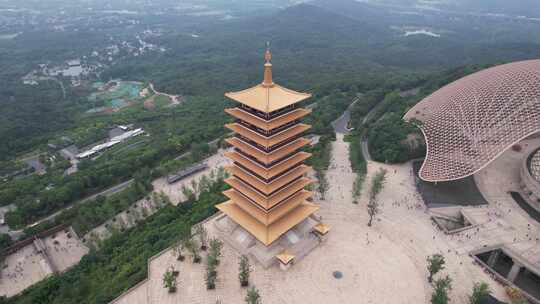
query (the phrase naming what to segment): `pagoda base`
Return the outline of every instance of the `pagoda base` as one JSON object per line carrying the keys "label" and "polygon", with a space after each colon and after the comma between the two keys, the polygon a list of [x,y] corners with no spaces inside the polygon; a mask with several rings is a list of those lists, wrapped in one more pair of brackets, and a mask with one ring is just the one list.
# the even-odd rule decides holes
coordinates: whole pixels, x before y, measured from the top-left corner
{"label": "pagoda base", "polygon": [[316,216],[310,216],[281,236],[269,246],[266,246],[225,214],[220,214],[214,222],[221,239],[241,254],[250,256],[265,268],[269,268],[280,263],[276,256],[285,250],[295,256],[294,261],[297,264],[302,258],[306,256],[324,240],[314,232],[314,227],[321,222]]}

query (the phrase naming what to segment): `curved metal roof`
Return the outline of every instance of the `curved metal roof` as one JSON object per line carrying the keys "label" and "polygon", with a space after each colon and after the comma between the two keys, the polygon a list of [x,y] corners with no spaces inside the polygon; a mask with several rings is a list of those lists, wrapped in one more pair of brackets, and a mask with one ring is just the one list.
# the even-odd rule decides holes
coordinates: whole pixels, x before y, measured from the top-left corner
{"label": "curved metal roof", "polygon": [[420,171],[420,178],[427,181],[447,181],[461,179],[472,175],[483,168],[514,144],[531,135],[540,131],[540,60],[529,60],[497,66],[469,75],[442,88],[415,105],[403,118],[408,121],[415,120],[420,121],[420,127],[425,136],[427,147],[427,155]]}

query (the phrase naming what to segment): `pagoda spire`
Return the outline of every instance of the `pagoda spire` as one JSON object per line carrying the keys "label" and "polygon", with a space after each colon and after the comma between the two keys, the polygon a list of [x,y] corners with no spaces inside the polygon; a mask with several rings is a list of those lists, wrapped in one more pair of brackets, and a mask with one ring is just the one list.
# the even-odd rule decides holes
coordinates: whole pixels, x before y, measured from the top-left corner
{"label": "pagoda spire", "polygon": [[272,66],[271,62],[272,56],[270,50],[270,44],[271,43],[267,42],[267,48],[265,54],[264,75],[263,87],[272,87],[274,84],[272,74]]}

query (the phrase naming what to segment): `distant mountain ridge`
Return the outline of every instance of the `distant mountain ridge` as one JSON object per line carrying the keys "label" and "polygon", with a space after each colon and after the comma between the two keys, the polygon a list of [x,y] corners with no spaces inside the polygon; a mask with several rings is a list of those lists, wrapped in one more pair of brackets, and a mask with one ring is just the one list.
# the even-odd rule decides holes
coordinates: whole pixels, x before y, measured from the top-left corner
{"label": "distant mountain ridge", "polygon": [[435,1],[405,0],[365,0],[361,2],[365,2],[376,5],[391,5],[401,7],[416,8],[414,7],[436,9],[446,11],[458,11],[463,13],[480,14],[501,14],[515,16],[540,17],[540,1],[534,0],[439,0]]}
{"label": "distant mountain ridge", "polygon": [[[240,89],[260,80],[261,51],[266,41],[271,41],[274,54],[276,80],[298,89],[305,89],[304,84],[328,83],[336,79],[371,73],[375,74],[405,72],[427,72],[471,64],[486,64],[540,57],[540,28],[530,23],[502,23],[497,19],[482,18],[456,19],[455,15],[433,14],[400,14],[386,8],[352,0],[315,0],[252,17],[240,18],[197,27],[197,39],[187,39],[183,36],[165,36],[159,42],[171,51],[157,57],[131,60],[107,73],[106,77],[123,77],[128,69],[131,77],[143,79],[150,78],[161,84],[163,90],[172,92],[176,90],[187,95],[208,94],[209,83],[216,91]],[[405,36],[406,31],[414,31],[419,29],[429,30],[439,33],[437,37],[420,34]],[[163,67],[175,71],[170,73],[163,73]]]}

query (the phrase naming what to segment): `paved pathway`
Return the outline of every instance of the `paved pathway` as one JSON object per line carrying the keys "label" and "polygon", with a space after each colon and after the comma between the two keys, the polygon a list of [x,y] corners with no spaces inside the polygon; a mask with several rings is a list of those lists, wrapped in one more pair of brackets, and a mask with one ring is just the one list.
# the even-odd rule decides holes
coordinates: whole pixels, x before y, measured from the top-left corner
{"label": "paved pathway", "polygon": [[92,195],[80,200],[75,202],[67,207],[64,208],[46,217],[39,220],[34,223],[27,226],[28,227],[32,227],[37,225],[45,221],[51,220],[57,217],[63,212],[72,208],[77,205],[83,204],[93,200],[99,196],[106,196],[104,197],[110,196],[123,190],[130,186],[135,180],[131,179],[114,186],[104,190],[96,194]]}
{"label": "paved pathway", "polygon": [[170,98],[171,102],[171,105],[175,105],[180,104],[182,96],[180,95],[175,95],[169,94],[162,92],[157,91],[154,87],[153,83],[149,83],[150,89],[157,95],[162,95],[167,97]]}
{"label": "paved pathway", "polygon": [[336,133],[343,134],[349,134],[351,130],[349,129],[348,128],[348,124],[350,120],[350,114],[351,110],[355,103],[359,100],[357,96],[353,101],[347,108],[345,112],[336,120],[332,123],[332,125]]}
{"label": "paved pathway", "polygon": [[[527,231],[527,218],[518,210],[512,209],[511,215],[494,218],[501,208],[487,197],[492,206],[472,208],[468,211],[480,224],[478,231],[469,230],[453,235],[446,235],[435,227],[415,186],[411,163],[392,166],[369,161],[364,191],[358,205],[352,204],[352,189],[355,176],[350,167],[348,144],[343,141],[344,134],[337,133],[337,139],[332,145],[331,164],[327,174],[330,185],[325,201],[315,201],[322,206],[318,213],[331,228],[328,240],[285,273],[275,267],[265,270],[255,264],[251,282],[259,289],[264,304],[329,303],[416,303],[430,303],[432,288],[427,282],[426,257],[435,253],[444,254],[446,261],[446,269],[436,276],[449,275],[453,280],[453,288],[450,293],[452,303],[468,303],[468,297],[475,282],[487,282],[496,297],[507,301],[503,288],[474,263],[468,252],[485,245],[507,239],[517,232],[520,238],[516,245],[526,249],[524,253],[530,256],[540,251],[526,246],[529,241],[521,242]],[[225,243],[223,258],[218,270],[218,282],[216,291],[207,291],[204,287],[204,267],[186,262],[176,262],[170,250],[151,260],[149,280],[114,303],[157,303],[162,304],[183,302],[213,304],[219,299],[224,303],[242,303],[246,289],[239,288],[237,280],[238,254]],[[384,189],[379,196],[382,212],[375,220],[373,227],[367,227],[368,217],[366,206],[371,178],[381,167],[388,171]],[[165,271],[171,264],[180,269],[180,284],[177,294],[169,294],[163,289],[161,279]],[[215,235],[213,221],[208,221],[206,226],[211,235]],[[331,275],[335,271],[342,271],[343,279],[336,279]]]}
{"label": "paved pathway", "polygon": [[[367,227],[367,218],[363,207],[352,203],[352,185],[354,178],[348,159],[348,144],[343,141],[343,134],[337,134],[337,141],[333,143],[333,152],[332,163],[328,174],[331,184],[327,201],[320,201],[323,221],[332,227],[328,240],[288,271],[283,273],[277,266],[264,271],[259,265],[253,265],[252,282],[260,291],[263,302],[268,304],[303,303],[323,304],[334,303],[426,303],[427,291],[424,286],[425,276],[401,248],[395,245],[392,239],[386,237]],[[224,303],[243,303],[245,289],[240,288],[237,280],[238,254],[229,246],[225,245],[222,261],[218,269],[218,282],[216,291],[207,291],[204,287],[204,268],[200,265],[194,265],[189,262],[178,263],[169,250],[151,261],[149,280],[114,303],[154,303],[165,304],[178,302],[214,304],[218,298]],[[180,270],[180,282],[177,294],[170,294],[163,288],[161,279],[167,268],[172,265]],[[337,279],[331,274],[335,271],[342,271],[343,279]],[[206,224],[210,234],[214,234],[213,221]],[[367,238],[374,238],[367,243]]]}

